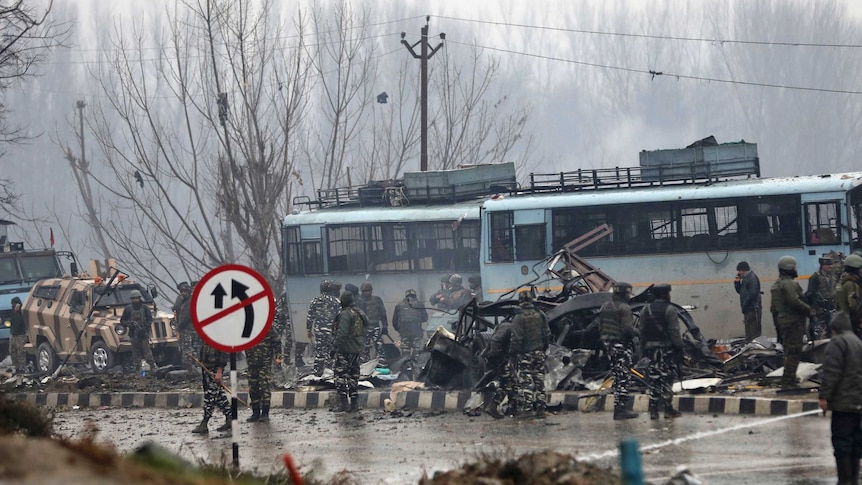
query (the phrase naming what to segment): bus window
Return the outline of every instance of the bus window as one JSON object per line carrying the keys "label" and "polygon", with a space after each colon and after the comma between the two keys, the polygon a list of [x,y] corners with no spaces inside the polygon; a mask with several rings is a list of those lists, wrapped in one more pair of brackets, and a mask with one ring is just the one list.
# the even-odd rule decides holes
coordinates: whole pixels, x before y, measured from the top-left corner
{"label": "bus window", "polygon": [[740,210],[744,216],[746,237],[741,239],[747,247],[758,248],[766,248],[785,245],[801,245],[800,204],[800,196],[771,196],[741,201]]}
{"label": "bus window", "polygon": [[510,210],[504,212],[492,213],[490,216],[490,223],[491,245],[490,249],[491,261],[495,262],[510,261],[514,259],[512,230],[513,226],[513,214]]}
{"label": "bus window", "polygon": [[359,225],[347,225],[343,226],[327,226],[328,240],[328,269],[329,273],[342,272],[355,272],[359,273],[367,271],[366,260],[365,240],[363,227]]}
{"label": "bus window", "polygon": [[300,226],[292,226],[285,228],[284,233],[285,242],[284,249],[286,257],[284,259],[286,265],[285,269],[288,275],[316,274],[323,274],[323,261],[321,253],[321,245],[320,240],[302,240]]}
{"label": "bus window", "polygon": [[545,243],[545,224],[531,224],[529,225],[520,225],[515,227],[515,231],[517,260],[539,260],[545,258],[548,254]]}
{"label": "bus window", "polygon": [[[552,215],[552,249],[557,250],[591,230],[604,224],[608,223],[607,216],[604,210],[588,207],[554,209]],[[601,255],[607,254],[610,243],[607,237],[579,250],[579,254],[586,256]]]}
{"label": "bus window", "polygon": [[369,258],[372,271],[408,271],[412,270],[411,255],[408,248],[407,228],[402,224],[380,224],[369,227],[370,236],[369,241],[370,251]]}
{"label": "bus window", "polygon": [[805,204],[806,221],[808,225],[806,232],[808,239],[808,244],[814,245],[819,244],[836,244],[841,242],[840,237],[840,232],[838,231],[839,211],[837,202],[819,202]]}

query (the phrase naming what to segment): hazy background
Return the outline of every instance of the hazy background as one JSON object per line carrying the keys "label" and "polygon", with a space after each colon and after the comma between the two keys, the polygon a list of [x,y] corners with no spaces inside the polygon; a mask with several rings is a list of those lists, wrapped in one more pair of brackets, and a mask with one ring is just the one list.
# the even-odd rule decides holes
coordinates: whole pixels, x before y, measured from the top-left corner
{"label": "hazy background", "polygon": [[[472,44],[484,48],[482,58],[499,60],[501,74],[492,88],[493,95],[515,106],[532,107],[528,125],[533,138],[522,173],[638,165],[638,151],[682,147],[712,134],[721,142],[744,140],[758,144],[763,176],[796,175],[859,170],[859,125],[862,114],[862,43],[859,39],[862,8],[859,1],[571,1],[430,1],[355,2],[354,8],[369,8],[380,69],[371,92],[393,92],[394,72],[409,54],[399,41],[402,30],[410,43],[417,41],[426,16],[430,15],[431,44],[437,45],[441,31],[446,34],[445,47],[430,60],[430,66],[468,57]],[[93,257],[86,227],[76,227],[80,199],[58,141],[78,148],[70,121],[76,120],[75,102],[82,99],[91,107],[104,100],[91,74],[107,67],[105,59],[115,47],[109,39],[140,32],[156,41],[164,32],[164,13],[179,8],[173,1],[115,0],[64,0],[54,4],[54,19],[74,21],[73,47],[57,52],[41,68],[42,76],[6,94],[13,112],[9,120],[25,125],[34,139],[25,145],[9,147],[0,162],[4,175],[14,180],[25,215],[35,223],[20,223],[21,237],[35,246],[48,246],[49,227],[54,227],[57,249],[73,249],[83,261]],[[270,14],[289,21],[299,7],[330,9],[336,2],[286,2]],[[159,52],[140,49],[141,58],[150,59]],[[419,170],[418,157],[405,170]],[[418,77],[419,60],[411,65]],[[297,190],[312,192],[310,183]],[[97,159],[100,154],[87,152],[88,158]],[[303,170],[314,172],[310,163]]]}

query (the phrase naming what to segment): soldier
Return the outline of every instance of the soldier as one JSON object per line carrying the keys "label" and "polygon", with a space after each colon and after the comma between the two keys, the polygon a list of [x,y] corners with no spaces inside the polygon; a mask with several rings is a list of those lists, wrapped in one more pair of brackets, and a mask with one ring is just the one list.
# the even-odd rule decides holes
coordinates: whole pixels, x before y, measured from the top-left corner
{"label": "soldier", "polygon": [[422,350],[424,343],[424,331],[421,325],[427,321],[428,317],[426,309],[419,305],[417,297],[416,291],[412,289],[408,289],[405,293],[405,298],[397,304],[394,310],[392,318],[392,324],[394,329],[399,332],[401,339],[400,344],[400,348],[402,355],[418,355]]}
{"label": "soldier", "polygon": [[321,294],[313,299],[309,305],[307,317],[307,337],[314,340],[314,374],[322,377],[325,367],[330,363],[333,340],[333,326],[340,307],[338,296],[341,284],[335,281],[325,279],[321,282],[320,287]]}
{"label": "soldier", "polygon": [[24,320],[22,312],[22,302],[20,298],[16,296],[11,299],[12,312],[10,316],[10,329],[9,352],[15,372],[20,373],[25,370],[26,362],[24,347],[27,337],[27,326]]}
{"label": "soldier", "polygon": [[626,409],[628,394],[629,379],[632,357],[630,343],[637,333],[633,326],[633,317],[631,309],[628,303],[632,293],[632,284],[621,282],[616,282],[613,287],[613,299],[602,306],[599,313],[600,323],[600,333],[604,349],[610,360],[613,377],[614,407],[614,419],[618,420],[636,418],[638,414]]}
{"label": "soldier", "polygon": [[[197,364],[189,356],[199,355],[203,342],[194,327],[191,315],[191,298],[186,298],[180,306],[177,312],[177,329],[179,333],[180,343],[180,348],[182,353],[181,364],[185,369],[195,372],[201,372]],[[193,281],[189,286],[189,293],[193,290],[198,281]]]}
{"label": "soldier", "polygon": [[359,358],[363,349],[369,323],[367,318],[360,308],[356,306],[353,294],[345,291],[340,295],[340,303],[341,309],[337,316],[335,344],[336,352],[334,373],[337,393],[339,401],[332,410],[338,412],[359,412],[358,382],[359,376]]}
{"label": "soldier", "polygon": [[225,418],[224,424],[216,429],[221,432],[231,430],[231,405],[222,386],[223,372],[228,360],[227,354],[211,347],[207,343],[202,343],[198,357],[201,364],[204,368],[202,374],[202,385],[204,393],[204,400],[203,409],[204,413],[203,421],[191,432],[197,434],[208,434],[208,423],[212,416],[216,407],[220,409]]}
{"label": "soldier", "polygon": [[847,314],[851,323],[851,327],[858,335],[862,324],[860,312],[860,302],[862,302],[862,287],[860,287],[860,267],[862,267],[862,256],[851,254],[845,258],[843,263],[844,271],[834,289],[834,295],[836,306],[838,310]]}
{"label": "soldier", "polygon": [[832,441],[838,476],[839,484],[859,484],[860,457],[862,457],[862,430],[859,425],[862,421],[862,341],[852,332],[847,314],[842,312],[836,315],[830,324],[834,336],[827,346],[820,371],[821,383],[819,393],[819,406],[823,411],[832,410],[831,427]]}
{"label": "soldier", "polygon": [[810,341],[817,340],[831,337],[829,326],[832,311],[835,309],[834,290],[837,280],[831,266],[833,262],[831,258],[825,255],[819,258],[819,270],[810,276],[804,298],[814,311],[815,315],[811,317],[808,332]]}
{"label": "soldier", "polygon": [[737,265],[737,275],[734,281],[734,287],[740,298],[740,304],[744,319],[745,335],[746,342],[749,342],[762,335],[762,304],[759,278],[751,269],[749,264],[744,260]]}
{"label": "soldier", "polygon": [[443,275],[440,280],[440,289],[429,298],[429,302],[432,306],[436,306],[441,305],[444,300],[448,297],[451,292],[449,289],[449,280],[452,275]]}
{"label": "soldier", "polygon": [[181,315],[184,304],[190,299],[191,288],[188,282],[180,282],[177,287],[179,293],[172,307],[174,315],[174,321],[179,335],[179,348],[182,365],[187,368],[191,368],[193,366],[186,353],[191,351],[191,342],[186,342],[189,337],[185,334],[188,332],[196,333],[191,324],[190,314],[186,321],[181,321]]}
{"label": "soldier", "polygon": [[546,315],[534,307],[531,292],[525,291],[519,294],[520,313],[516,315],[512,322],[510,346],[509,354],[517,360],[517,401],[515,413],[517,418],[527,418],[531,417],[544,418],[546,410],[546,402],[544,385],[545,353],[550,343],[550,331]]}
{"label": "soldier", "polygon": [[388,335],[388,320],[384,303],[380,297],[372,294],[373,290],[371,283],[367,282],[363,282],[360,287],[360,297],[358,301],[359,308],[363,310],[368,319],[368,332],[365,340],[363,356],[363,360],[367,361],[371,359],[371,349],[374,348],[374,357],[379,358],[383,357],[383,342],[382,337],[384,334]]}
{"label": "soldier", "polygon": [[679,330],[679,316],[677,310],[670,302],[671,284],[658,284],[651,289],[655,299],[640,312],[641,330],[644,348],[650,362],[648,371],[649,393],[649,411],[650,419],[659,419],[659,409],[663,410],[665,418],[676,418],[682,414],[673,408],[672,403],[673,392],[672,387],[683,345]]}
{"label": "soldier", "polygon": [[273,325],[265,338],[246,352],[248,368],[249,397],[252,414],[246,422],[268,422],[271,398],[272,365],[281,365],[280,351],[280,341],[278,329]]}
{"label": "soldier", "polygon": [[152,370],[158,368],[154,360],[150,346],[150,331],[153,319],[151,311],[142,302],[142,295],[140,291],[136,289],[130,292],[131,304],[125,306],[120,321],[128,329],[128,333],[132,349],[132,362],[135,367],[136,373],[139,372],[142,360],[146,361]]}
{"label": "soldier", "polygon": [[792,389],[798,386],[796,371],[801,357],[803,336],[805,332],[805,318],[814,314],[810,306],[805,303],[800,285],[794,280],[798,275],[796,271],[796,259],[790,256],[783,256],[778,260],[779,278],[771,288],[771,311],[784,347],[784,369],[781,385],[782,390]]}
{"label": "soldier", "polygon": [[477,298],[478,301],[483,301],[483,293],[481,281],[481,277],[478,275],[473,275],[468,278],[469,285],[469,289],[473,295]]}
{"label": "soldier", "polygon": [[360,293],[359,287],[351,283],[349,283],[344,286],[344,290],[352,293],[354,296],[355,301],[359,301]]}
{"label": "soldier", "polygon": [[512,321],[508,319],[497,325],[492,335],[490,343],[484,353],[487,371],[495,373],[498,384],[493,394],[485,399],[484,411],[496,419],[503,419],[504,415],[498,410],[504,399],[508,397],[510,411],[514,411],[517,400],[515,381],[515,371],[510,354],[511,331]]}
{"label": "soldier", "polygon": [[449,294],[441,299],[440,305],[446,309],[453,310],[457,310],[470,302],[473,298],[473,294],[467,289],[462,286],[462,279],[461,275],[456,273],[450,276],[449,281]]}

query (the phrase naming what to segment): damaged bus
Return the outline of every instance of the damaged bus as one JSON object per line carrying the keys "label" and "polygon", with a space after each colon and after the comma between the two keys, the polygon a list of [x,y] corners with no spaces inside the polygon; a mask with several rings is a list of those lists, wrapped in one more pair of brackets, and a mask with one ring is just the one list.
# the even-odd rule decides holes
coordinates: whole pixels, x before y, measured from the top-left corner
{"label": "damaged bus", "polygon": [[753,157],[738,157],[730,169],[715,165],[699,173],[697,164],[667,165],[671,169],[684,168],[676,175],[665,173],[659,178],[656,173],[666,168],[643,165],[636,167],[531,175],[529,187],[523,187],[519,194],[491,199],[483,204],[481,266],[485,296],[490,301],[509,294],[527,281],[537,279],[539,292],[558,293],[561,289],[559,281],[549,277],[544,285],[540,276],[547,272],[545,257],[598,227],[608,226],[605,236],[577,250],[579,256],[614,279],[633,283],[636,292],[658,282],[673,285],[672,301],[692,309],[692,315],[705,336],[718,339],[744,336],[739,299],[734,289],[735,267],[741,261],[747,261],[761,280],[764,307],[763,328],[765,335],[775,335],[769,314],[769,288],[777,277],[776,263],[783,254],[797,258],[800,284],[805,288],[805,279],[818,269],[818,256],[831,252],[846,254],[859,247],[859,228],[862,221],[862,172],[839,174],[760,179],[756,150]]}
{"label": "damaged bus", "polygon": [[[395,307],[404,297],[406,289],[415,289],[418,299],[429,309],[430,328],[457,320],[457,312],[436,312],[428,299],[441,289],[441,280],[459,273],[466,289],[470,276],[478,279],[480,246],[479,216],[483,198],[494,192],[514,189],[514,164],[480,166],[469,169],[405,174],[405,180],[392,183],[318,191],[317,198],[299,197],[293,200],[294,212],[283,219],[283,260],[288,306],[297,342],[306,342],[306,318],[309,302],[320,293],[320,282],[324,279],[338,280],[342,285],[372,283],[374,295],[381,297],[386,307],[389,320]],[[398,339],[397,333],[390,327],[391,338]]]}

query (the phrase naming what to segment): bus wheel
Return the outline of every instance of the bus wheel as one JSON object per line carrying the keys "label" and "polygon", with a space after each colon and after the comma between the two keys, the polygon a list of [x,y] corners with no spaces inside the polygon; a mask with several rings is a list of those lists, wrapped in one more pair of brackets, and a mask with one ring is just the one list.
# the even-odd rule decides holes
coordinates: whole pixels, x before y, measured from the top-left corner
{"label": "bus wheel", "polygon": [[115,356],[114,352],[109,349],[103,341],[97,341],[92,347],[90,353],[90,365],[94,372],[98,374],[105,373],[114,366]]}
{"label": "bus wheel", "polygon": [[54,371],[57,365],[57,357],[51,345],[47,342],[42,342],[37,349],[36,363],[38,371],[42,373],[50,373]]}

